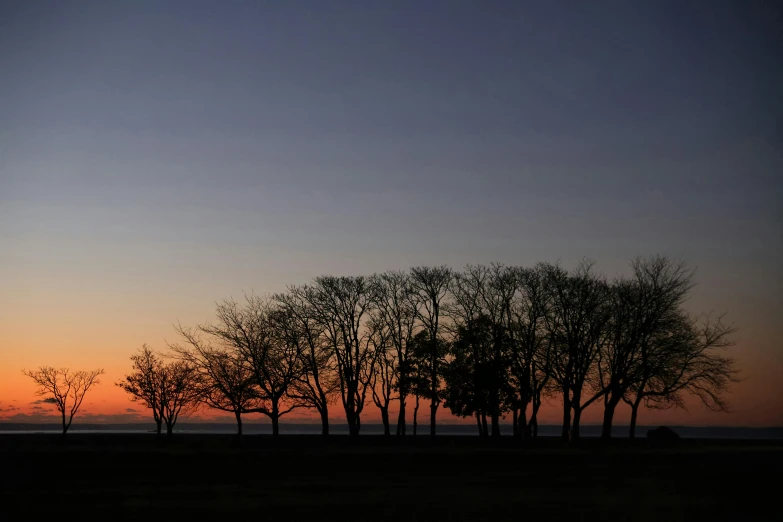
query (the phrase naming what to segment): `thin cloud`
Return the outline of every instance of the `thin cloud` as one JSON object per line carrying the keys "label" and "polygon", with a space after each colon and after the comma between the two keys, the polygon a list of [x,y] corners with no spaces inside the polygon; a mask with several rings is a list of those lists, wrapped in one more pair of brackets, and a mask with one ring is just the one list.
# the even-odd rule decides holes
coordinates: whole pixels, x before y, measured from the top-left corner
{"label": "thin cloud", "polygon": [[55,407],[56,403],[55,399],[51,398],[45,398],[47,399],[42,399],[34,401],[29,403],[29,405],[47,405],[51,407]]}
{"label": "thin cloud", "polygon": [[[135,413],[102,414],[84,413],[80,412],[74,418],[74,425],[85,424],[117,424],[142,422],[148,420]],[[24,413],[20,412],[3,417],[3,422],[26,424],[57,424],[61,422],[61,416],[49,414],[46,410],[37,410],[30,413]]]}

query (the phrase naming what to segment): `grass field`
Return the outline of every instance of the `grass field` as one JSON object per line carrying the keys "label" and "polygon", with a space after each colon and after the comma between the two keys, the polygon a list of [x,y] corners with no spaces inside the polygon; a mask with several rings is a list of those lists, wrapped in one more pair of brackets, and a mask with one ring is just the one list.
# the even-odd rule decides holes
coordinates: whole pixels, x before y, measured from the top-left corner
{"label": "grass field", "polygon": [[524,446],[514,439],[482,440],[476,437],[406,438],[361,437],[354,441],[346,437],[288,436],[275,440],[266,436],[247,436],[239,443],[235,437],[215,435],[181,435],[169,440],[151,435],[73,434],[64,442],[54,435],[0,435],[1,506],[5,513],[20,513],[2,520],[20,520],[45,515],[84,520],[145,519],[168,516],[172,521],[200,517],[269,520],[636,520],[777,520],[783,441],[764,442],[684,440],[674,446],[652,448],[646,440],[585,441],[575,448],[552,438]]}

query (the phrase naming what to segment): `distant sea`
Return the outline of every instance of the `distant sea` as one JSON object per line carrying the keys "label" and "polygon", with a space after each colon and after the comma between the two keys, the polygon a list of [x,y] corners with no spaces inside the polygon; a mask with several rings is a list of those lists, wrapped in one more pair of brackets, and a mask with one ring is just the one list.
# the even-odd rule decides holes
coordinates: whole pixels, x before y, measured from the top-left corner
{"label": "distant sea", "polygon": [[[668,426],[684,438],[768,440],[773,439],[783,439],[783,427],[756,428],[752,427],[722,427]],[[93,433],[153,433],[155,426],[151,423],[136,423],[132,424],[73,424],[68,432]],[[183,422],[176,425],[174,433],[229,434],[236,432],[236,425],[232,423],[189,423]],[[57,432],[62,428],[56,424],[28,424],[0,422],[0,433],[36,433]],[[321,435],[321,424],[289,423],[280,422],[280,434],[305,435]],[[441,424],[437,426],[439,435],[460,435],[477,436],[477,429],[474,425]],[[271,434],[271,424],[246,422],[243,426],[244,434]],[[380,424],[362,424],[361,435],[383,435],[383,426]],[[600,437],[601,425],[584,425],[579,429],[584,437]],[[540,425],[539,434],[543,436],[558,436],[560,432],[560,425]],[[330,426],[330,433],[334,435],[348,435],[347,424],[335,423]],[[622,425],[614,428],[612,432],[614,437],[628,437],[628,426]],[[636,437],[645,437],[648,430],[657,426],[637,426]],[[501,427],[501,433],[510,436],[512,432],[512,426],[504,423]],[[429,425],[423,425],[418,428],[419,435],[429,435]],[[412,427],[408,425],[408,434],[412,434]]]}

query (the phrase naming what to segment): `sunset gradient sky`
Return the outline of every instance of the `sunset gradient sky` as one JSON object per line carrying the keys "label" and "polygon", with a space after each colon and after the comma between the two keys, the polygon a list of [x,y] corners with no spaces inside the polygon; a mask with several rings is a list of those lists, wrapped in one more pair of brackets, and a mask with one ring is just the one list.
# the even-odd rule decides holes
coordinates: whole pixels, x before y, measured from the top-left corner
{"label": "sunset gradient sky", "polygon": [[[562,262],[567,267],[586,255],[609,277],[624,272],[631,257],[659,253],[683,259],[696,268],[698,283],[687,306],[694,312],[726,312],[739,329],[735,353],[744,381],[733,388],[730,414],[714,414],[700,410],[642,413],[640,422],[766,426],[783,425],[783,66],[783,20],[779,3],[770,1],[702,2],[607,2],[139,1],[3,1],[0,11],[0,417],[18,420],[37,412],[32,384],[19,370],[44,364],[106,369],[102,384],[87,400],[85,412],[119,417],[135,406],[113,385],[129,367],[129,355],[145,342],[158,349],[174,338],[173,323],[193,324],[211,319],[215,301],[247,291],[274,292],[324,273],[351,275],[430,264]],[[558,422],[555,403],[545,410],[543,422]],[[598,420],[601,407],[592,407],[584,421]]]}

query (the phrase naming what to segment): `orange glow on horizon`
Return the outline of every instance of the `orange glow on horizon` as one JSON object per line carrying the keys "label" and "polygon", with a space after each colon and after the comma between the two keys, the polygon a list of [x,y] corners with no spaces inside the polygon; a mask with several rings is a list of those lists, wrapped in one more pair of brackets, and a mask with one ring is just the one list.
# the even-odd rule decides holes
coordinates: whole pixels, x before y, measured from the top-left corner
{"label": "orange glow on horizon", "polygon": [[[178,320],[185,325],[199,324],[213,316],[213,291],[205,291],[191,299],[162,295],[150,304],[137,296],[120,295],[102,300],[93,295],[83,295],[70,301],[58,295],[46,300],[44,295],[19,294],[17,299],[9,293],[0,305],[0,349],[0,422],[13,422],[18,414],[30,415],[41,411],[34,385],[21,371],[44,365],[84,369],[103,368],[106,373],[101,378],[101,383],[90,392],[74,422],[84,422],[88,415],[101,415],[118,418],[129,417],[128,409],[136,410],[142,420],[150,416],[140,404],[131,402],[125,393],[114,385],[130,368],[129,356],[146,342],[154,349],[161,350],[176,337],[171,324]],[[639,424],[754,426],[783,426],[783,391],[781,350],[776,349],[777,327],[767,309],[768,317],[754,317],[767,328],[741,329],[736,346],[730,349],[736,359],[743,381],[734,385],[728,399],[731,411],[727,413],[709,412],[696,401],[689,402],[687,410],[640,410]],[[543,406],[539,418],[543,424],[559,424],[561,416],[559,401],[555,398]],[[601,423],[602,408],[599,400],[583,414],[583,424]],[[369,399],[361,418],[367,422],[380,422],[379,411]],[[438,421],[474,423],[474,419],[460,419],[441,409],[438,414]],[[298,410],[280,422],[305,417],[317,423],[317,416],[311,412]],[[345,417],[341,405],[336,401],[331,406],[330,417],[338,422]],[[623,404],[616,413],[616,424],[627,423],[629,411]],[[201,411],[201,418],[226,417],[223,413],[215,411]],[[421,407],[420,422],[428,422],[428,408]],[[41,326],[40,317],[46,317],[46,326]],[[394,403],[391,418],[396,419]]]}

